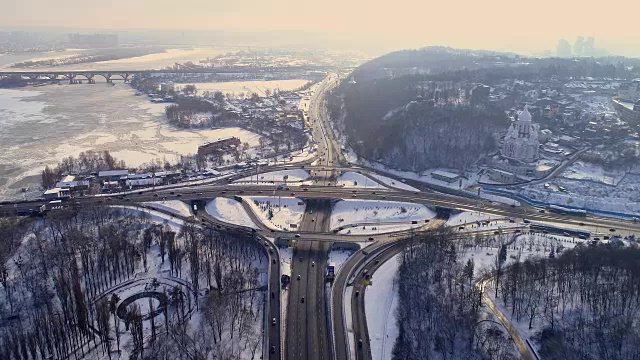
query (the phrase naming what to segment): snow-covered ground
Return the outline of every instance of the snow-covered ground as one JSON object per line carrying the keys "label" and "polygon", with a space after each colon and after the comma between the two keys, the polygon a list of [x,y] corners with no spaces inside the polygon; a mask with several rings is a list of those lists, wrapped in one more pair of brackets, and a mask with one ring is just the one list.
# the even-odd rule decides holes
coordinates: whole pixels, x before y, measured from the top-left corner
{"label": "snow-covered ground", "polygon": [[329,256],[328,263],[334,263],[335,265],[335,272],[337,273],[344,263],[353,253],[353,251],[349,250],[332,250],[329,252]]}
{"label": "snow-covered ground", "polygon": [[355,172],[347,171],[341,175],[337,178],[336,182],[338,186],[350,187],[363,188],[369,188],[388,189],[371,179],[359,173]]}
{"label": "snow-covered ground", "polygon": [[[285,182],[284,177],[288,177],[287,178],[286,182],[298,182],[303,181],[308,179],[310,175],[308,171],[301,169],[293,169],[289,170],[283,170],[259,174],[257,176],[257,182],[262,183],[278,184]],[[256,183],[256,176],[246,177],[238,180],[233,183]]]}
{"label": "snow-covered ground", "polygon": [[341,200],[334,205],[330,220],[330,228],[333,229],[349,225],[362,224],[368,224],[374,226],[392,223],[411,223],[412,221],[423,222],[436,216],[435,212],[421,204],[403,202],[387,201],[365,200]]}
{"label": "snow-covered ground", "polygon": [[206,204],[206,212],[213,217],[221,221],[237,225],[245,226],[257,229],[260,228],[254,223],[246,212],[241,203],[233,199],[218,197]]}
{"label": "snow-covered ground", "polygon": [[632,174],[628,174],[615,186],[587,181],[561,178],[557,178],[549,182],[548,188],[541,184],[524,187],[520,194],[534,200],[561,205],[566,205],[580,208],[610,211],[640,215],[640,175]]}
{"label": "snow-covered ground", "polygon": [[189,217],[193,215],[191,208],[185,203],[179,200],[168,200],[164,201],[160,201],[148,202],[142,203],[155,209],[166,211],[180,216]]}
{"label": "snow-covered ground", "polygon": [[621,170],[613,171],[607,171],[600,166],[587,162],[581,161],[577,161],[564,171],[561,175],[561,177],[580,180],[589,180],[609,185],[617,185],[624,176],[626,172]]}
{"label": "snow-covered ground", "polygon": [[141,208],[133,206],[118,205],[114,205],[110,207],[125,209],[129,211],[138,216],[142,213],[146,217],[153,222],[162,223],[166,224],[170,226],[174,232],[179,233],[181,229],[185,222],[175,217],[161,212],[148,209]]}
{"label": "snow-covered ground", "polygon": [[359,226],[347,227],[339,231],[339,234],[348,235],[373,235],[387,233],[392,232],[396,232],[408,230],[413,228],[416,229],[427,225],[423,222],[419,222],[418,224],[413,224],[409,223],[396,225],[367,225]]}
{"label": "snow-covered ground", "polygon": [[297,198],[289,197],[250,196],[243,198],[246,202],[267,227],[277,230],[295,231],[301,223],[305,209],[305,205],[303,201]]}
{"label": "snow-covered ground", "polygon": [[[343,307],[345,323],[348,341],[347,340],[348,347],[350,354],[349,359],[355,359],[356,357],[355,350],[356,346],[355,341],[355,337],[352,320],[353,318],[350,303],[349,305],[349,301],[343,302]],[[352,285],[345,288],[343,299],[352,299],[353,289]]]}
{"label": "snow-covered ground", "polygon": [[476,241],[469,240],[468,247],[464,248],[461,263],[465,264],[468,259],[473,259],[475,264],[475,278],[480,277],[484,271],[492,270],[501,245],[509,242],[516,236],[515,241],[507,247],[507,264],[512,263],[518,259],[522,262],[528,258],[548,257],[553,247],[555,252],[557,249],[572,248],[581,243],[585,243],[589,240],[583,240],[576,238],[546,234],[535,233],[537,234],[519,234],[521,235],[507,234],[485,237]]}
{"label": "snow-covered ground", "polygon": [[492,220],[496,220],[502,218],[502,217],[485,213],[480,212],[462,212],[451,215],[445,225],[448,226],[455,226],[462,225],[479,221]]}
{"label": "snow-covered ground", "polygon": [[365,293],[365,309],[370,341],[372,360],[386,360],[391,359],[391,354],[394,344],[399,332],[396,324],[395,313],[397,306],[397,291],[395,280],[399,265],[400,257],[400,253],[380,266],[375,272],[372,277],[371,284],[367,289]]}
{"label": "snow-covered ground", "polygon": [[384,184],[395,188],[410,191],[420,191],[420,190],[416,188],[406,184],[400,181],[397,181],[391,178],[384,176],[376,174],[371,174],[372,176],[373,177],[377,179]]}
{"label": "snow-covered ground", "polygon": [[291,276],[292,268],[292,259],[293,249],[289,247],[285,248],[279,248],[280,260],[281,275],[287,275]]}
{"label": "snow-covered ground", "polygon": [[465,173],[465,177],[462,178],[462,182],[457,181],[450,183],[434,178],[431,174],[433,171],[440,170],[451,172],[453,171],[446,169],[429,169],[419,174],[414,172],[396,170],[379,163],[370,163],[369,166],[391,174],[405,178],[423,182],[429,184],[441,186],[453,189],[464,189],[477,183],[479,176],[474,173]]}
{"label": "snow-covered ground", "polygon": [[[567,237],[543,234],[523,234],[517,236],[514,242],[507,247],[507,256],[506,265],[510,264],[516,261],[523,261],[529,258],[549,257],[552,247],[556,252],[565,248],[571,248],[584,241]],[[478,279],[484,274],[489,271],[493,271],[498,253],[500,245],[509,241],[513,235],[500,235],[485,238],[478,241],[475,246],[466,247],[462,255],[461,263],[465,264],[468,259],[472,259],[474,263],[474,278]],[[525,338],[529,338],[540,329],[535,327],[529,331],[528,324],[518,323],[513,319],[510,319],[520,334]],[[496,301],[494,297],[495,293],[493,288],[489,287],[486,291],[487,295],[492,298],[500,310],[509,318],[511,312],[502,307],[500,301]]]}
{"label": "snow-covered ground", "polygon": [[[292,265],[293,249],[289,247],[285,248],[280,248],[278,249],[280,257],[280,267],[281,275],[287,275],[291,277],[292,269]],[[281,307],[280,305],[281,313],[281,322],[282,326],[281,331],[286,334],[286,326],[287,322],[286,319],[288,303],[289,288],[281,289]]]}

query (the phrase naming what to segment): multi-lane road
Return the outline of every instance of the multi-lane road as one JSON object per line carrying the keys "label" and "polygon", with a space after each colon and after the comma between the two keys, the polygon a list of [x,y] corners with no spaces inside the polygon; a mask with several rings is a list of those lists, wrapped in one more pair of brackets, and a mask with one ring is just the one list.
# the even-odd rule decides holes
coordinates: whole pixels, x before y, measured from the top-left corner
{"label": "multi-lane road", "polygon": [[[330,360],[330,342],[328,329],[330,325],[328,321],[325,285],[325,266],[332,243],[328,241],[319,241],[312,238],[308,241],[297,241],[295,245],[292,260],[292,276],[287,311],[286,359]],[[320,154],[318,161],[325,166],[333,166],[335,151],[324,127],[326,122],[321,119],[325,111],[322,101],[326,93],[335,83],[330,75],[320,84],[312,99],[308,122],[312,124],[312,135],[318,142]],[[300,231],[309,234],[328,233],[332,203],[329,197],[307,198]],[[335,171],[310,173],[316,179],[318,184],[329,185],[335,180]]]}
{"label": "multi-lane road", "polygon": [[[288,359],[324,359],[329,360],[329,351],[330,345],[328,337],[325,296],[324,265],[327,261],[327,256],[331,242],[311,241],[298,241],[294,248],[292,260],[292,281],[290,286],[289,301],[287,312],[287,325],[286,354]],[[325,230],[328,224],[330,204],[327,204],[328,200],[312,200],[307,203],[306,211],[303,217],[302,226],[303,230]]]}

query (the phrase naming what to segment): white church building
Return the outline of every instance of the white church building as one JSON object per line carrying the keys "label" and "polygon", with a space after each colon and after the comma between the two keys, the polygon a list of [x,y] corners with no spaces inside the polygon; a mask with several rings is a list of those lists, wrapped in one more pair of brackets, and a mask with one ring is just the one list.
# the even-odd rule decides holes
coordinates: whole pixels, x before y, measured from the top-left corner
{"label": "white church building", "polygon": [[519,113],[518,119],[512,123],[507,132],[502,146],[501,153],[503,157],[508,159],[526,163],[533,163],[539,159],[539,125],[532,123],[532,117],[526,106],[523,111]]}

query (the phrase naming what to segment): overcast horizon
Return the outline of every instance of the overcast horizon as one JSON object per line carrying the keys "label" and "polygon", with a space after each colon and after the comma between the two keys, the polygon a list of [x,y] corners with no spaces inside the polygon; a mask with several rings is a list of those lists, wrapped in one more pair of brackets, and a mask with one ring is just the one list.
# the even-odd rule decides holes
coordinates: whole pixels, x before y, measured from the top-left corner
{"label": "overcast horizon", "polygon": [[[0,15],[0,23],[5,28],[56,28],[62,30],[78,30],[130,32],[158,31],[195,33],[211,31],[233,36],[240,34],[288,34],[290,38],[279,38],[274,42],[330,47],[351,45],[354,49],[378,52],[435,45],[517,52],[525,54],[540,54],[546,51],[555,51],[559,39],[565,39],[572,43],[577,36],[594,36],[598,47],[605,48],[614,54],[639,56],[640,30],[631,29],[640,5],[629,0],[615,6],[586,7],[577,0],[558,2],[550,0],[542,0],[525,7],[506,0],[491,0],[483,2],[448,3],[401,0],[394,2],[393,6],[382,6],[361,0],[346,2],[327,0],[321,4],[296,2],[289,0],[230,2],[206,2],[195,0],[183,0],[178,7],[168,0],[144,1],[115,0],[107,4],[94,0],[70,0],[60,4],[42,0],[11,1]],[[50,16],[55,12],[66,14],[72,13],[78,16]],[[184,41],[194,42],[189,36]],[[260,42],[269,42],[261,37]]]}

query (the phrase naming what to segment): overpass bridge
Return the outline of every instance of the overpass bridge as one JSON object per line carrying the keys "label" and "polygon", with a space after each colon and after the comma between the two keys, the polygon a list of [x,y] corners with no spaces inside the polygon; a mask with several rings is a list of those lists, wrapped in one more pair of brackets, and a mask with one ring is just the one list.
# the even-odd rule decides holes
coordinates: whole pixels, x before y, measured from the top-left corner
{"label": "overpass bridge", "polygon": [[95,83],[95,77],[103,77],[109,84],[116,80],[127,82],[134,76],[148,75],[151,76],[174,75],[226,74],[266,74],[282,72],[307,71],[317,71],[324,72],[331,69],[325,66],[291,66],[269,67],[239,67],[219,67],[197,68],[161,69],[135,70],[124,69],[120,70],[115,69],[111,70],[59,70],[51,69],[38,71],[34,70],[26,71],[0,71],[0,79],[19,77],[23,79],[36,80],[61,81],[67,80],[71,83],[84,80],[90,83]]}

